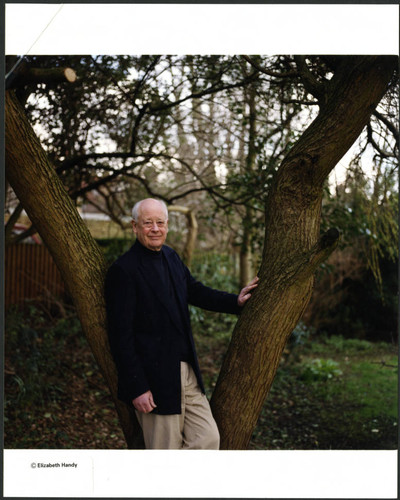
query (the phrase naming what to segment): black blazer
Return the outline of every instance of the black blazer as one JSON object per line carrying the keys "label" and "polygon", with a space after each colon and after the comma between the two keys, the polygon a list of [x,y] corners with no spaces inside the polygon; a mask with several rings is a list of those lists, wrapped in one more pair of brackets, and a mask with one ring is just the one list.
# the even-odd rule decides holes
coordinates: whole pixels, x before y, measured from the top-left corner
{"label": "black blazer", "polygon": [[118,372],[118,397],[129,404],[140,395],[151,389],[157,407],[153,412],[161,414],[174,414],[181,413],[180,390],[180,360],[174,345],[171,329],[175,329],[184,323],[185,334],[189,336],[194,362],[194,369],[200,388],[204,393],[204,388],[198,363],[190,322],[188,304],[214,311],[239,314],[240,308],[237,304],[237,295],[219,291],[205,286],[194,279],[175,251],[164,245],[161,250],[166,259],[177,298],[176,302],[168,302],[157,287],[157,278],[143,254],[144,248],[137,241],[131,248],[111,265],[106,276],[105,293],[107,311],[109,342]]}

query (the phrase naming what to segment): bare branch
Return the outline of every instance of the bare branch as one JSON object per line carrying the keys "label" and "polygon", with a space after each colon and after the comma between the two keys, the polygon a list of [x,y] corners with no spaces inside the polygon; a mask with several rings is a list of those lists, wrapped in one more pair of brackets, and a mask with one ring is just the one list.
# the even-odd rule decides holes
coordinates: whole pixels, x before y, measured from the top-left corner
{"label": "bare branch", "polygon": [[256,79],[258,75],[258,71],[255,71],[248,76],[244,78],[240,81],[236,83],[230,84],[223,84],[221,85],[215,84],[201,91],[194,92],[182,98],[172,102],[166,103],[162,103],[156,106],[149,105],[149,110],[154,112],[163,111],[175,107],[180,104],[188,100],[193,99],[197,99],[205,96],[211,94],[242,87],[250,83]]}
{"label": "bare branch", "polygon": [[284,78],[300,76],[298,72],[293,70],[294,71],[283,72],[285,73],[269,70],[261,66],[248,56],[243,54],[242,58],[244,59],[256,69],[257,69],[257,71],[267,75],[270,76],[278,78]]}
{"label": "bare branch", "polygon": [[135,156],[136,150],[137,140],[138,130],[141,122],[147,111],[149,107],[149,103],[146,103],[140,110],[135,119],[132,129],[132,135],[130,149],[130,153]]}
{"label": "bare branch", "polygon": [[368,143],[370,143],[382,158],[391,158],[395,157],[395,155],[386,151],[383,150],[374,139],[373,136],[373,130],[370,122],[367,126],[367,139]]}
{"label": "bare branch", "polygon": [[312,101],[296,99],[282,99],[282,103],[287,104],[297,104],[309,106],[312,105],[319,105],[321,104],[317,101]]}
{"label": "bare branch", "polygon": [[31,236],[37,233],[37,232],[36,228],[32,225],[30,227],[21,233],[14,236],[10,236],[8,240],[7,239],[6,244],[14,244],[18,243]]}
{"label": "bare branch", "polygon": [[[85,196],[86,201],[94,207],[100,212],[110,217],[111,220],[121,227],[121,229],[125,230],[129,228],[129,223],[124,223],[118,215],[116,215],[114,211],[109,202],[109,196],[105,193],[103,193],[99,188],[98,192],[104,199],[107,206],[107,211],[98,203],[92,199]],[[110,193],[110,196],[113,197],[113,193]]]}
{"label": "bare branch", "polygon": [[138,80],[135,86],[132,97],[133,102],[136,102],[136,100],[139,94],[140,89],[142,88],[149,75],[152,70],[154,70],[157,64],[160,60],[162,56],[155,56],[153,60],[148,67],[145,72],[143,76],[140,80]]}
{"label": "bare branch", "polygon": [[[92,159],[96,160],[101,159],[126,159],[133,158],[139,156],[143,157],[145,155],[136,155],[130,152],[114,152],[112,153],[90,153],[68,159],[64,161],[56,168],[56,172],[59,174],[68,170],[75,166],[83,163],[87,161]],[[147,159],[136,162],[134,166],[136,166],[144,163]]]}
{"label": "bare branch", "polygon": [[23,207],[21,203],[20,202],[9,218],[6,224],[5,229],[5,242],[8,243],[12,238],[12,231],[16,222],[21,214]]}
{"label": "bare branch", "polygon": [[399,142],[399,131],[394,124],[389,121],[386,117],[376,110],[373,113],[374,116],[384,124],[393,135],[397,143]]}

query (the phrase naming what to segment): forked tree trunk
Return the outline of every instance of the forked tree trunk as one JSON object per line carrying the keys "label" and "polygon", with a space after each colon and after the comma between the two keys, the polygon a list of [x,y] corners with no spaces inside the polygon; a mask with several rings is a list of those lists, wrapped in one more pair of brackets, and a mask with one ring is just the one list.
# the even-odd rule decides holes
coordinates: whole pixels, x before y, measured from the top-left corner
{"label": "forked tree trunk", "polygon": [[103,255],[79,215],[56,173],[50,164],[20,105],[14,94],[9,91],[6,96],[5,150],[6,154],[6,175],[9,182],[52,255],[61,273],[67,287],[74,301],[83,331],[87,338],[92,351],[107,383],[114,400],[128,447],[133,448],[142,447],[140,427],[133,412],[116,397],[117,380],[115,366],[112,359],[107,339],[103,284],[106,267]]}
{"label": "forked tree trunk", "polygon": [[214,415],[221,433],[221,449],[246,449],[263,405],[276,373],[283,349],[290,335],[301,316],[311,297],[315,269],[331,252],[336,245],[338,234],[333,230],[320,239],[320,215],[324,181],[330,172],[355,141],[368,122],[370,116],[384,94],[394,70],[397,58],[391,57],[350,57],[345,59],[330,83],[330,91],[318,116],[290,151],[277,172],[266,206],[266,229],[259,285],[243,311],[235,328],[211,402]]}
{"label": "forked tree trunk", "polygon": [[[393,58],[362,57],[351,59],[336,76],[328,104],[290,152],[278,172],[270,195],[266,212],[266,230],[264,254],[260,274],[260,284],[238,321],[212,400],[213,409],[220,428],[223,448],[238,449],[246,448],[266,395],[274,377],[284,345],[310,298],[314,270],[329,254],[338,238],[334,231],[318,241],[322,186],[325,178],[361,132],[373,110],[383,95],[396,62]],[[141,447],[140,431],[133,413],[116,398],[116,372],[110,353],[106,334],[103,283],[105,264],[101,252],[82,221],[41,147],[20,106],[13,94],[6,93],[6,175],[11,185],[53,256],[74,300],[83,330],[114,398],[128,447]]]}

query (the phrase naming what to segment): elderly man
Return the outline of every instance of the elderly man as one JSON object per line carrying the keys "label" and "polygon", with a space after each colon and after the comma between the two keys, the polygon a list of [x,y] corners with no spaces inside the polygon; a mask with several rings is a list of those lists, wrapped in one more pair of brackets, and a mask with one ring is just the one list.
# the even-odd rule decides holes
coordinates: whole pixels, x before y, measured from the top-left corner
{"label": "elderly man", "polygon": [[175,252],[164,244],[168,230],[168,212],[165,203],[152,199],[145,199],[135,205],[132,212],[132,224],[136,239],[135,244],[111,266],[107,274],[105,290],[110,345],[118,373],[118,395],[121,400],[133,405],[144,435],[146,449],[219,449],[219,433],[205,394],[190,324],[188,304],[215,311],[237,314],[251,295],[251,290],[257,286],[257,277],[237,295],[212,289],[195,280]]}

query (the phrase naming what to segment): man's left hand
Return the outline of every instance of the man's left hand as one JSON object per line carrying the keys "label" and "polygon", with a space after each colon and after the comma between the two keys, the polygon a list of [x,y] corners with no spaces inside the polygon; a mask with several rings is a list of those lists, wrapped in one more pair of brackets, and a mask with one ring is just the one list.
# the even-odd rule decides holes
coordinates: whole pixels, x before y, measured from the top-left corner
{"label": "man's left hand", "polygon": [[241,307],[248,301],[251,296],[251,294],[252,290],[258,286],[259,277],[258,279],[257,275],[250,283],[241,290],[238,296],[238,300],[237,301],[239,306]]}

